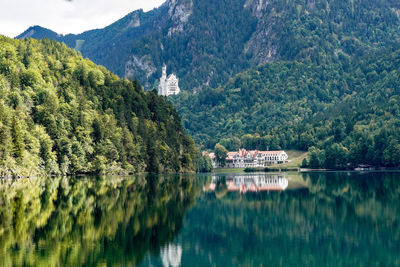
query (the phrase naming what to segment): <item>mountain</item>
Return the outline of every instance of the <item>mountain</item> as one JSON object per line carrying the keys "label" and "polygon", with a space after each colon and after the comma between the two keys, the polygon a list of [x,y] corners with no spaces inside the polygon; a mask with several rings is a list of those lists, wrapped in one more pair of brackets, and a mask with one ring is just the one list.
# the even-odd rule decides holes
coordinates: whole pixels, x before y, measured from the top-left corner
{"label": "mountain", "polygon": [[151,172],[180,172],[194,171],[197,155],[193,140],[184,131],[178,114],[170,102],[153,91],[145,93],[137,81],[122,80],[103,67],[96,65],[89,60],[82,58],[79,53],[63,44],[45,39],[41,41],[31,39],[15,40],[0,35],[0,176],[15,175],[30,176],[42,174],[121,173],[146,171]]}
{"label": "mountain", "polygon": [[357,59],[320,65],[293,61],[284,61],[269,63],[238,74],[223,86],[213,89],[206,89],[196,94],[185,92],[171,99],[180,113],[185,127],[195,140],[205,148],[212,149],[216,143],[222,144],[229,150],[236,150],[240,148],[265,150],[290,149],[309,150],[314,157],[312,167],[341,168],[363,164],[392,167],[400,165],[400,73],[400,44]]}
{"label": "mountain", "polygon": [[103,29],[89,31],[76,35],[72,34],[64,35],[59,35],[49,30],[36,26],[30,28],[20,35],[16,37],[17,39],[32,38],[39,39],[46,38],[55,40],[66,44],[70,47],[75,49],[81,52],[83,56],[88,57],[97,63],[105,66],[122,77],[125,76],[125,66],[130,56],[130,52],[132,48],[137,41],[156,26],[154,19],[160,11],[155,10],[145,13],[141,10],[138,10],[129,14],[122,19]]}
{"label": "mountain", "polygon": [[30,38],[41,39],[45,38],[50,39],[58,39],[62,37],[63,36],[59,35],[55,32],[50,30],[36,25],[31,27],[23,33],[16,37],[18,39],[23,39]]}
{"label": "mountain", "polygon": [[[171,98],[182,117],[185,128],[203,148],[212,149],[217,142],[231,150],[243,147],[250,149],[290,149],[309,150],[310,157],[303,166],[334,168],[343,169],[361,164],[392,167],[400,165],[399,124],[399,80],[400,2],[396,0],[218,0],[168,0],[159,8],[149,12],[136,11],[137,16],[147,16],[147,23],[138,23],[131,15],[106,28],[77,35],[62,36],[60,40],[78,48],[84,55],[115,70],[119,75],[139,78],[148,88],[156,85],[163,63],[180,78],[181,86],[186,92]],[[137,26],[131,38],[125,38],[133,29],[122,31],[131,22]],[[98,48],[92,53],[91,47],[104,45],[103,49]],[[82,38],[91,34],[96,37]],[[102,51],[109,51],[102,56]]]}
{"label": "mountain", "polygon": [[400,37],[400,2],[396,0],[298,0],[292,1],[276,0],[167,0],[162,6],[149,12],[135,11],[106,28],[85,32],[81,34],[60,36],[50,31],[35,29],[29,29],[18,37],[47,38],[65,42],[69,46],[80,51],[84,57],[88,57],[95,62],[105,66],[121,76],[137,78],[148,88],[153,87],[161,74],[161,67],[165,62],[170,70],[177,73],[183,89],[197,91],[208,86],[214,88],[225,83],[234,75],[251,67],[280,60],[295,60],[308,63],[323,64],[339,62],[342,58],[365,55],[383,47],[397,43]]}

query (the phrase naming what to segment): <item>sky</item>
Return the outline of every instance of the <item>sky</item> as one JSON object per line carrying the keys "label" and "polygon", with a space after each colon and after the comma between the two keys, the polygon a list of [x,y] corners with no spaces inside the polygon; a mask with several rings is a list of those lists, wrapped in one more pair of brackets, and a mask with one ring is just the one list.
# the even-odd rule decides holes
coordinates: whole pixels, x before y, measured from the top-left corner
{"label": "sky", "polygon": [[52,30],[60,34],[75,33],[80,33],[87,30],[102,28],[116,21],[131,12],[138,9],[143,9],[145,12],[161,5],[166,0],[0,0],[0,33],[13,38],[23,32],[31,26],[38,25]]}

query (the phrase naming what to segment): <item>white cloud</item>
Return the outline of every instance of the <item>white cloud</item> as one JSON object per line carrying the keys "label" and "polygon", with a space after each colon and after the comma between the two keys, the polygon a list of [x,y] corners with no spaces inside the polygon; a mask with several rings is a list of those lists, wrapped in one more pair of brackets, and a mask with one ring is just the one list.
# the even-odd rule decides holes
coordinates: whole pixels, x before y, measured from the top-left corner
{"label": "white cloud", "polygon": [[62,34],[73,33],[80,33],[87,30],[105,27],[133,11],[141,8],[146,11],[150,10],[161,5],[166,0],[74,0],[70,1],[62,0],[0,0],[0,33],[8,36],[13,37],[21,33],[31,26],[38,25],[52,30]]}

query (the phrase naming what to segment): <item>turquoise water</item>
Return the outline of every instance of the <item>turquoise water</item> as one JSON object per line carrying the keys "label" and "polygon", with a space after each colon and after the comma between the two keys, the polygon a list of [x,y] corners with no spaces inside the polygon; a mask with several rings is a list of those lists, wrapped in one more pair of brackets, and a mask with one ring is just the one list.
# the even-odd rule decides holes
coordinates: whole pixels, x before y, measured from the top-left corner
{"label": "turquoise water", "polygon": [[19,180],[15,181],[5,180],[0,181],[0,266],[400,266],[400,173],[344,173],[286,174],[220,174],[212,175],[105,177],[93,178],[86,177]]}

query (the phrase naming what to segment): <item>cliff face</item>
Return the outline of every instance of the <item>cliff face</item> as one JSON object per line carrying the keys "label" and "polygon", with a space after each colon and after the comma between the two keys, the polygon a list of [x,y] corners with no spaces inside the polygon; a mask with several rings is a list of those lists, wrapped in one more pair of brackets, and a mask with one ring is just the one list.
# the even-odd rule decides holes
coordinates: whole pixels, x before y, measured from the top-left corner
{"label": "cliff face", "polygon": [[184,32],[184,28],[193,12],[193,1],[191,0],[183,1],[175,0],[166,1],[169,8],[168,13],[170,21],[170,25],[171,25],[168,30],[168,36],[171,36],[178,33]]}
{"label": "cliff face", "polygon": [[275,10],[273,8],[270,10],[267,9],[270,3],[268,0],[250,0],[246,2],[244,7],[250,9],[253,16],[257,17],[258,24],[257,25],[257,29],[245,46],[245,53],[252,55],[252,59],[253,63],[257,65],[277,60],[279,57],[279,52],[280,48],[279,43],[279,35],[277,29],[279,24],[279,20],[276,16]]}
{"label": "cliff face", "polygon": [[69,46],[78,50],[86,57],[109,68],[120,76],[138,78],[146,88],[155,87],[155,83],[161,74],[161,67],[164,63],[180,77],[183,89],[196,90],[208,86],[215,87],[225,82],[236,73],[256,65],[283,59],[313,62],[314,63],[333,62],[342,57],[360,56],[383,46],[395,43],[400,36],[399,22],[400,18],[400,2],[392,0],[383,0],[378,3],[374,0],[357,1],[337,0],[299,0],[295,1],[273,0],[167,0],[162,6],[149,12],[135,11],[104,29],[90,31],[77,35],[60,36],[53,32],[39,27],[32,28],[18,37],[47,38],[65,42]]}

